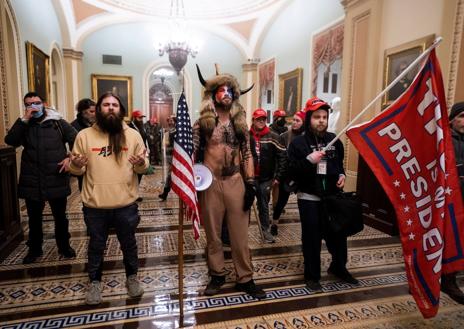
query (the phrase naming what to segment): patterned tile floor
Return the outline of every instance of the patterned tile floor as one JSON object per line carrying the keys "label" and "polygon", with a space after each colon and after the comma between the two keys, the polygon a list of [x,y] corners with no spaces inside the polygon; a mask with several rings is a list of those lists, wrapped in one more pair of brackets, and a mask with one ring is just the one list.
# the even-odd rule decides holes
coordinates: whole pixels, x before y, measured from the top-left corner
{"label": "patterned tile floor", "polygon": [[[158,175],[143,178],[141,189],[144,201],[140,203],[141,222],[137,234],[141,267],[138,275],[146,292],[141,299],[131,299],[126,296],[124,268],[118,242],[114,235],[110,235],[106,250],[103,284],[103,303],[97,307],[88,307],[84,303],[87,281],[85,271],[87,240],[81,211],[80,199],[75,187],[68,204],[72,244],[78,254],[74,260],[59,260],[53,236],[53,223],[49,208],[45,209],[44,226],[45,237],[44,254],[35,264],[22,265],[21,261],[27,251],[24,241],[0,263],[0,329],[7,328],[176,328],[181,326],[203,328],[355,328],[463,328],[464,308],[443,295],[438,316],[431,320],[423,320],[408,292],[401,250],[398,240],[369,227],[349,240],[348,266],[361,283],[357,285],[343,284],[325,273],[331,258],[324,246],[321,257],[323,293],[315,293],[303,285],[303,262],[300,250],[300,228],[295,200],[291,199],[279,228],[279,235],[275,244],[262,244],[255,216],[252,212],[249,237],[253,258],[254,278],[267,292],[266,300],[258,301],[234,289],[234,269],[226,248],[228,276],[222,293],[213,297],[203,296],[202,291],[208,280],[207,268],[204,256],[205,238],[203,231],[199,240],[194,240],[189,223],[185,223],[184,246],[185,261],[183,271],[184,319],[179,318],[177,215],[178,200],[171,194],[166,202],[156,200],[161,186]],[[23,206],[22,210],[24,230],[27,236],[27,218]],[[461,276],[458,283],[463,286],[464,280]]]}

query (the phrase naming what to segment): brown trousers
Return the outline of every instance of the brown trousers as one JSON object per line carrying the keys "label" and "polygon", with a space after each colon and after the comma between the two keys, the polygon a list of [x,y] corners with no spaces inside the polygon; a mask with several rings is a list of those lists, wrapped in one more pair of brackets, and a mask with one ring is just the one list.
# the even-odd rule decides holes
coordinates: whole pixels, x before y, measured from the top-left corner
{"label": "brown trousers", "polygon": [[214,178],[210,187],[206,190],[199,193],[199,199],[201,210],[201,215],[207,239],[207,258],[210,275],[221,276],[226,276],[226,272],[224,258],[223,245],[221,239],[221,233],[223,220],[226,220],[230,241],[232,254],[232,258],[236,273],[236,281],[239,283],[245,283],[252,279],[253,271],[248,241],[249,211],[243,211],[244,197],[245,188],[242,176],[238,173],[232,176],[221,178]]}

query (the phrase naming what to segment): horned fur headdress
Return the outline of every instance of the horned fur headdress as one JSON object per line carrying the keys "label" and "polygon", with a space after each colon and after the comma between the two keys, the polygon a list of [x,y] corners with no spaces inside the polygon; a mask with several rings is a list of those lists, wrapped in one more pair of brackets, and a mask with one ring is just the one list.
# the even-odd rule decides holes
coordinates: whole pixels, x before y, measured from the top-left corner
{"label": "horned fur headdress", "polygon": [[216,113],[214,97],[219,86],[228,85],[233,91],[233,101],[231,107],[230,114],[232,123],[239,139],[244,137],[248,130],[246,119],[246,113],[239,101],[239,97],[252,89],[254,85],[242,91],[236,78],[230,74],[220,74],[216,63],[216,75],[209,80],[205,80],[202,75],[199,66],[196,64],[199,80],[205,89],[200,108],[200,128],[209,137],[212,133],[217,123],[217,113]]}

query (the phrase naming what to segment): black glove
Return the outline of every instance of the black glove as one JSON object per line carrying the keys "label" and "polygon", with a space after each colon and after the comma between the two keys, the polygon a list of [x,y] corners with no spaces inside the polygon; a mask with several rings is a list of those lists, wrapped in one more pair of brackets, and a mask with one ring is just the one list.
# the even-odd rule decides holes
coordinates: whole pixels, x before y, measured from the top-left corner
{"label": "black glove", "polygon": [[250,182],[245,182],[245,188],[244,203],[243,210],[246,211],[250,210],[253,204],[256,194],[256,188],[254,183]]}

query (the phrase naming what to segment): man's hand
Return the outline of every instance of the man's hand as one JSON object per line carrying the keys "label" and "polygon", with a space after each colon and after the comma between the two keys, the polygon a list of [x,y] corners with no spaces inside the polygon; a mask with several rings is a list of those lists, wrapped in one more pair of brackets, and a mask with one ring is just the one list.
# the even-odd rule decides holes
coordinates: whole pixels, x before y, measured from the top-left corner
{"label": "man's hand", "polygon": [[345,182],[345,175],[340,175],[338,180],[336,184],[336,185],[339,189],[343,189]]}
{"label": "man's hand", "polygon": [[144,164],[145,162],[146,149],[144,149],[144,150],[141,154],[137,155],[130,155],[128,159],[131,164],[135,166],[140,166]]}
{"label": "man's hand", "polygon": [[85,155],[77,154],[70,154],[70,161],[73,165],[74,166],[78,168],[81,168],[87,165],[88,161],[88,159]]}
{"label": "man's hand", "polygon": [[59,172],[60,173],[64,172],[68,172],[69,171],[69,167],[71,160],[69,157],[64,158],[62,161],[58,163],[58,166],[61,166]]}
{"label": "man's hand", "polygon": [[325,154],[325,151],[314,151],[306,157],[308,161],[309,161],[313,164],[316,164],[320,162],[322,158]]}
{"label": "man's hand", "polygon": [[252,182],[245,182],[245,187],[244,204],[243,209],[244,211],[248,211],[252,208],[251,207],[253,204],[256,194],[256,188],[254,183]]}
{"label": "man's hand", "polygon": [[34,113],[38,111],[39,110],[32,107],[27,107],[24,114],[22,118],[23,121],[29,121],[33,114]]}

